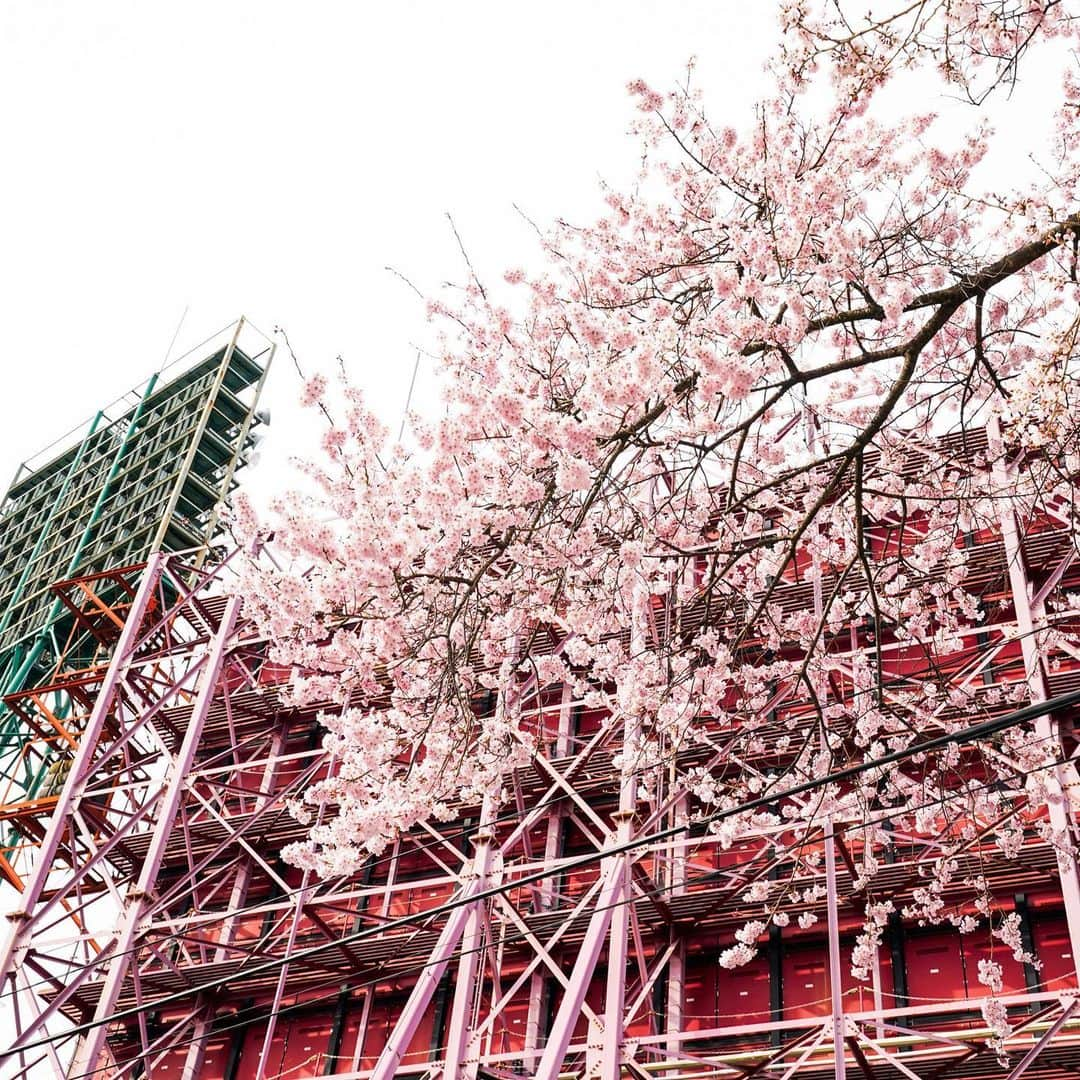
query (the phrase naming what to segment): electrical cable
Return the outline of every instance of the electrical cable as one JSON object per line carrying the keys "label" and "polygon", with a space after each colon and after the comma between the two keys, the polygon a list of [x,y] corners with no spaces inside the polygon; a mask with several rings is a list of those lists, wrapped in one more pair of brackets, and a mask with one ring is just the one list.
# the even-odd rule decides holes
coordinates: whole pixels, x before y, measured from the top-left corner
{"label": "electrical cable", "polygon": [[[312,1005],[336,1001],[343,992],[356,992],[370,988],[385,980],[385,975],[358,981],[348,981],[336,976],[306,987],[304,993],[333,985],[334,991],[313,998],[309,997],[287,1006],[265,1009],[226,1025],[216,1025],[203,1039],[248,1027],[260,1021],[310,1010]],[[675,884],[658,886],[653,892],[668,892],[673,889],[704,883],[715,879],[716,871],[710,871]],[[589,908],[590,912],[604,911],[638,903],[643,897],[632,896],[604,906],[594,905]],[[424,961],[409,967],[395,970],[394,977],[417,974],[433,965],[435,961]],[[1019,775],[1024,778],[1062,765],[1063,761],[1052,761],[1025,771]],[[834,837],[865,828],[865,823],[857,822],[835,828]],[[518,944],[527,939],[520,931],[512,932],[501,939],[501,944]],[[905,807],[880,817],[875,821],[889,821],[911,813],[910,808]],[[486,943],[471,950],[461,949],[455,951],[455,956],[484,953],[490,946]],[[161,1051],[179,1049],[201,1040],[194,1038],[172,1043]],[[114,1066],[100,1066],[68,1080],[82,1080]],[[27,1050],[46,1042],[66,1039],[69,1033],[61,1033],[51,1039],[27,1045]],[[944,796],[926,802],[923,807],[945,804],[952,796]],[[988,781],[975,789],[988,789],[996,785],[996,781]],[[280,964],[292,963],[292,957],[282,957]],[[438,909],[429,909],[419,915],[426,917]],[[516,883],[511,883],[503,888],[513,888]],[[240,972],[230,978],[242,977]],[[147,1008],[151,1008],[157,1003],[149,1003]]]}
{"label": "electrical cable", "polygon": [[[697,821],[672,825],[645,836],[613,844],[602,850],[566,859],[556,870],[545,868],[516,878],[512,887],[519,888],[542,880],[556,872],[563,873],[688,832],[694,827],[706,826],[734,816],[772,807],[777,803],[831,784],[837,784],[874,770],[878,771],[917,755],[954,745],[963,745],[1070,706],[1080,704],[1080,691],[1074,691],[1003,715],[956,733],[942,735],[874,759],[843,768],[780,791],[770,791],[737,806],[712,812]],[[299,963],[332,950],[451,912],[461,907],[494,897],[505,891],[506,886],[501,885],[478,890],[418,914],[401,916],[374,927],[353,931],[337,939],[312,945],[291,954],[287,963]],[[225,987],[237,977],[229,974],[156,999],[152,1002],[117,1011],[99,1021],[92,1020],[74,1026],[57,1038],[65,1039],[84,1034],[104,1024],[116,1023],[138,1016],[152,1008],[159,1009],[190,999],[197,994]],[[274,960],[258,964],[244,972],[245,978],[279,970],[284,961]],[[17,1050],[0,1051],[0,1059],[54,1042],[54,1037],[45,1037],[25,1044]]]}
{"label": "electrical cable", "polygon": [[[281,893],[273,897],[222,911],[218,916],[198,923],[200,929],[211,927],[218,923],[254,911],[264,910],[270,905],[276,905],[298,895],[311,886],[301,886]],[[482,826],[475,824],[442,835],[442,840],[430,840],[413,846],[408,854],[421,854],[444,845],[454,840],[466,840],[475,835]],[[636,777],[654,772],[657,768],[676,763],[679,751],[675,749],[649,765],[632,770],[629,775]],[[519,820],[520,815],[516,808],[497,815],[488,825],[497,825]],[[933,671],[937,665],[931,664],[926,667],[905,673],[905,682],[924,676]],[[539,808],[560,803],[565,796],[558,789],[538,804]],[[377,858],[364,865],[375,868],[394,862],[399,856],[392,853],[384,858]],[[138,952],[143,946],[137,945],[109,955],[111,959]],[[52,985],[51,979],[43,978],[35,981],[27,981],[24,988],[30,989],[40,985]],[[854,690],[851,696],[853,701],[860,696],[875,693],[874,687],[862,691]],[[988,647],[978,646],[969,650],[972,660]],[[272,816],[275,821],[288,813],[283,805]],[[16,994],[13,988],[0,993],[0,1000]],[[288,793],[290,785],[274,794],[276,800]]]}
{"label": "electrical cable", "polygon": [[[601,858],[611,853],[610,850],[594,853],[590,853],[585,857],[587,861],[597,858]],[[450,834],[445,838],[448,840],[457,837],[464,837],[469,835],[470,829],[463,829],[454,834]],[[429,918],[434,915],[438,914],[440,910],[451,910],[448,908],[444,909],[432,909],[427,912],[423,913],[424,918]],[[509,819],[516,818],[518,814],[509,812],[505,815],[499,815],[500,819]],[[235,909],[237,910],[224,913],[223,917],[227,917],[232,916],[243,911],[245,909]],[[381,932],[387,929],[387,924],[382,924],[371,929],[375,931]],[[432,841],[430,845],[422,845],[425,849],[429,846],[439,846],[445,841],[440,840],[436,841]],[[945,742],[959,742],[954,735],[944,737]],[[561,872],[567,869],[566,863],[556,869]],[[640,840],[636,842],[637,844],[648,843],[651,838],[646,838],[644,841]],[[871,762],[865,767],[872,767],[880,762]],[[790,793],[797,793],[798,789],[789,789]],[[919,752],[924,752],[926,748],[919,746]],[[333,943],[334,946],[346,939],[339,939],[339,941]],[[742,812],[744,808],[738,808],[738,812]],[[480,826],[476,826],[470,831],[474,831]],[[252,905],[253,907],[264,906],[266,905]],[[907,677],[911,677],[911,673],[907,673]],[[655,763],[650,769],[656,768]],[[822,782],[828,782],[828,777]],[[841,773],[836,776],[842,776],[845,774]],[[974,650],[976,654],[980,650]],[[772,799],[778,796],[771,796]],[[700,821],[694,824],[701,824]],[[913,752],[909,747],[909,752]],[[936,663],[933,667],[937,667]],[[787,793],[783,793],[780,797]]]}
{"label": "electrical cable", "polygon": [[[200,925],[207,926],[235,915],[241,915],[250,908],[255,909],[266,906],[265,901],[256,904],[248,905],[222,913],[221,919],[212,920]],[[927,667],[915,672],[907,672],[904,677],[907,682],[921,674],[925,674],[937,668],[937,663],[932,663]],[[446,834],[448,839],[463,838],[475,832],[480,826],[476,825],[471,828],[460,829],[456,834]],[[428,844],[416,845],[417,852],[441,845],[442,841],[432,841]],[[517,818],[517,813],[508,811],[505,815],[499,815],[495,822]],[[973,654],[972,659],[988,646],[982,645],[970,650],[963,650]],[[295,895],[302,890],[298,889],[287,892],[281,897],[273,898],[277,901],[285,897]],[[121,956],[138,950],[139,946],[134,946],[128,950],[112,955]],[[391,855],[384,860],[378,860],[376,865],[392,861],[395,856]],[[43,979],[36,983],[29,986],[50,983],[48,979]],[[561,798],[557,792],[549,801],[554,802]],[[649,770],[643,769],[634,771],[634,775]],[[673,761],[678,751],[669,756]],[[989,588],[991,582],[987,582],[983,589]],[[862,692],[867,693],[873,692],[872,688]],[[856,691],[853,696],[858,696],[860,692]],[[655,769],[656,763],[648,768]],[[15,994],[14,987],[9,993]],[[278,816],[285,811],[281,809]],[[5,995],[0,994],[0,999]]]}

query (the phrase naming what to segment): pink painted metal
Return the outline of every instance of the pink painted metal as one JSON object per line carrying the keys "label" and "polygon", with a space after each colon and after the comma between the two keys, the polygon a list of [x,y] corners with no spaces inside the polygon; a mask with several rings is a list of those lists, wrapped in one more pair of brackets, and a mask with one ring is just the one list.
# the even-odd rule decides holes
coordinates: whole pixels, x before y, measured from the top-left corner
{"label": "pink painted metal", "polygon": [[[229,592],[227,567],[213,569],[194,588],[182,563],[165,561],[144,597],[155,618],[130,617],[97,728],[84,727],[79,759],[42,841],[51,854],[14,927],[3,975],[19,1020],[0,1050],[3,1076],[103,1070],[99,1075],[282,1080],[305,1076],[585,1077],[831,1077],[850,1071],[929,1078],[963,1065],[964,1076],[997,1076],[976,988],[965,983],[932,1001],[904,1000],[888,947],[881,950],[872,999],[847,987],[847,952],[855,927],[844,901],[852,886],[844,821],[836,820],[823,842],[824,890],[803,908],[823,919],[810,929],[783,928],[779,947],[812,955],[829,974],[821,999],[779,993],[766,1016],[747,1015],[717,959],[745,917],[747,889],[785,871],[771,847],[779,827],[763,825],[728,847],[705,829],[648,841],[654,831],[688,823],[693,794],[667,778],[644,796],[611,759],[633,737],[620,718],[592,715],[567,687],[550,696],[550,734],[538,740],[534,760],[508,780],[506,802],[461,808],[461,820],[404,836],[359,876],[323,881],[307,878],[278,859],[281,847],[304,834],[284,805],[306,782],[331,768],[315,725],[317,710],[284,706],[278,689],[290,673],[277,671]],[[1025,535],[1016,521],[1000,531],[1000,605],[977,631],[991,642],[956,682],[996,679],[1011,650],[1021,654],[1032,700],[1063,692],[1058,680],[1078,666],[1039,633],[1043,616],[1023,566]],[[1025,1077],[1044,1076],[1080,1053],[1080,1027],[1072,996],[1035,984],[1002,999],[1018,1019],[1008,1049]],[[1032,920],[1065,918],[1075,955],[1080,923],[1054,848],[1032,830],[1018,869],[986,859],[996,896],[1025,892]],[[898,908],[919,884],[919,865],[937,849],[897,833],[892,877]],[[90,1028],[72,1068],[72,1024],[112,1021]],[[720,743],[693,749],[701,761],[725,761]],[[1063,799],[1056,824],[1074,829],[1071,806]],[[308,1020],[327,1021],[317,1044]],[[1059,571],[1062,582],[1079,576],[1071,563]],[[1066,986],[1072,960],[1057,959]],[[780,689],[767,708],[788,707]],[[101,915],[126,912],[119,928]]]}
{"label": "pink painted metal", "polygon": [[827,891],[826,895],[828,936],[828,961],[830,992],[832,1037],[834,1054],[833,1063],[836,1080],[845,1080],[846,1073],[845,1054],[846,1024],[842,993],[842,977],[839,929],[839,912],[840,896],[837,884],[834,823],[831,818],[827,821],[824,841]]}

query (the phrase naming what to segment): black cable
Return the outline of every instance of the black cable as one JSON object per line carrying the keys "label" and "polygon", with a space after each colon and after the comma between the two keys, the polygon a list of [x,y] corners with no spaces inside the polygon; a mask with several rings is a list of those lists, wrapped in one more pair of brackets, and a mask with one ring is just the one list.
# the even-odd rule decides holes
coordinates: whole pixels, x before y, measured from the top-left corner
{"label": "black cable", "polygon": [[[215,1025],[203,1038],[247,1028],[259,1021],[310,1010],[312,1005],[336,1000],[343,991],[352,992],[363,990],[377,985],[385,979],[383,974],[360,981],[343,980],[339,977],[332,977],[304,989],[305,993],[333,985],[334,991],[315,997],[308,997],[277,1009],[267,1008],[227,1025]],[[705,883],[715,878],[717,871],[707,871],[699,875],[671,885],[658,886],[653,892],[668,892],[675,888]],[[591,912],[610,910],[630,904],[636,904],[641,897],[632,896],[605,906],[592,906]],[[415,974],[431,966],[435,962],[426,960],[412,966],[395,970],[395,976]],[[1046,770],[1056,768],[1065,762],[1053,761],[1019,773],[1018,777],[1026,778]],[[875,818],[875,822],[889,821],[910,813],[912,809],[905,807]],[[833,836],[841,836],[864,827],[865,823],[858,822],[838,827]],[[191,1038],[165,1046],[160,1051],[181,1049],[201,1039]],[[517,944],[527,939],[523,933],[517,932],[503,938],[501,944]],[[459,949],[454,953],[458,957],[487,951],[488,943],[471,950]],[[107,1064],[69,1079],[80,1080],[113,1067]],[[921,808],[947,803],[953,795],[945,795],[921,804]],[[996,786],[997,781],[987,781],[972,790],[987,789]],[[68,1037],[67,1032],[41,1042],[62,1040]],[[292,956],[280,958],[280,964],[292,963]],[[426,917],[438,909],[429,909],[419,915]],[[504,888],[513,888],[515,883],[511,882]],[[246,973],[237,973],[231,978],[237,978]],[[155,1003],[150,1003],[146,1008],[153,1008]],[[28,1049],[40,1044],[28,1044]]]}
{"label": "black cable", "polygon": [[[1057,709],[1080,704],[1080,691],[1074,691],[984,722],[957,733],[939,736],[869,761],[850,766],[777,792],[767,793],[737,806],[716,811],[695,821],[675,825],[603,849],[565,860],[555,869],[544,868],[514,879],[513,888],[521,888],[557,873],[562,873],[687,832],[694,828],[760,809],[766,809],[781,801],[894,764],[914,756],[952,745],[963,745],[1048,714]],[[372,927],[354,931],[334,940],[316,944],[291,954],[287,962],[292,964],[392,930],[449,913],[463,906],[491,898],[505,891],[504,885],[478,890],[418,914],[401,916]],[[99,1021],[93,1020],[74,1026],[62,1035],[45,1037],[25,1044],[17,1050],[0,1051],[1,1058],[85,1033],[105,1024],[117,1023],[138,1016],[151,1009],[159,1009],[190,999],[194,995],[225,987],[238,976],[221,976],[156,999],[152,1002],[117,1011]],[[272,960],[254,966],[243,973],[245,978],[279,970],[284,960]]]}
{"label": "black cable", "polygon": [[[434,840],[422,845],[416,845],[416,851],[424,851],[430,848],[439,846],[444,842],[453,839],[466,837],[481,827],[477,825],[470,828],[464,828],[450,834],[446,834],[443,840]],[[216,922],[243,913],[248,910],[255,910],[266,905],[265,901],[255,904],[248,905],[222,913],[219,920],[211,920],[201,925],[212,925]],[[904,678],[906,682],[921,673],[925,673],[936,670],[938,665],[932,661],[928,666],[916,672],[907,672]],[[518,815],[516,810],[497,816],[496,822],[515,819]],[[129,948],[120,953],[111,954],[111,958],[136,952],[142,947],[141,944]],[[659,763],[653,763],[643,769],[633,771],[633,775],[637,775],[642,772],[654,770]],[[988,646],[983,646],[968,650],[975,656]],[[395,856],[391,855],[385,859],[377,861],[374,865],[380,865],[384,862],[391,862]],[[297,889],[284,893],[285,897],[295,894],[301,890]],[[386,927],[384,923],[370,929],[380,931]],[[666,756],[669,760],[677,756],[678,751],[674,751]],[[557,792],[549,801],[558,801],[561,797]],[[43,979],[29,986],[38,985],[50,981]],[[597,852],[594,857],[602,857],[603,852]],[[438,914],[437,909],[428,909],[433,913]],[[989,588],[991,583],[989,581],[984,588]],[[868,689],[865,693],[870,693],[873,689]],[[16,992],[13,986],[12,995]],[[855,697],[859,692],[855,690]],[[427,916],[427,911],[422,915]]]}
{"label": "black cable", "polygon": [[[218,923],[297,895],[309,886],[283,891],[269,901],[265,900],[222,911],[217,917],[200,922],[199,927],[211,927]],[[479,823],[439,835],[441,840],[429,839],[422,843],[414,843],[409,853],[421,854],[456,840],[466,840],[480,829]],[[630,776],[644,775],[675,761],[681,751],[676,748],[666,753],[656,761],[631,771]],[[517,820],[520,813],[514,808],[498,814],[491,824],[499,824]],[[905,674],[905,682],[931,673],[937,667],[933,663]],[[391,853],[383,858],[371,860],[364,865],[374,868],[391,863],[398,857]],[[566,797],[557,790],[538,806],[554,805]],[[300,778],[299,776],[283,789],[272,793],[274,801],[280,800]],[[37,986],[51,984],[51,980],[43,978],[24,983],[24,989],[31,989]],[[113,958],[132,954],[143,948],[141,944],[109,955]],[[864,690],[852,690],[852,701],[863,695],[875,693],[875,687]],[[972,653],[972,660],[988,647],[978,645],[964,651]],[[0,1001],[19,992],[12,988],[0,992]],[[275,821],[288,812],[281,805],[273,815]],[[317,763],[313,762],[308,771]]]}

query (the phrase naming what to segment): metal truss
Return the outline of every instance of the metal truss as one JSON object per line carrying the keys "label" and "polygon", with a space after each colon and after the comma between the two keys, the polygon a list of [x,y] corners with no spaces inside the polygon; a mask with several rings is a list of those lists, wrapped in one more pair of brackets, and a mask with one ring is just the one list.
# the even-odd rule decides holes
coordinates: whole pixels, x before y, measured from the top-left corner
{"label": "metal truss", "polygon": [[[50,729],[61,731],[70,742],[65,781],[38,843],[25,842],[18,856],[32,867],[17,909],[6,914],[12,929],[0,957],[5,998],[12,1014],[16,1035],[5,1065],[27,1074],[37,1062],[48,1061],[56,1075],[64,1075],[55,1045],[47,1040],[36,1053],[26,1053],[27,1043],[63,1032],[79,1013],[78,994],[96,976],[119,979],[141,924],[141,904],[148,899],[161,867],[161,853],[179,810],[186,775],[199,740],[198,723],[181,730],[167,720],[167,709],[191,702],[197,716],[209,707],[225,641],[229,639],[239,601],[212,596],[204,589],[208,576],[177,556],[152,555],[123,616],[111,661],[76,675],[85,690],[85,710],[56,721],[45,693],[25,693],[17,704],[30,726],[51,741]],[[101,1027],[85,1040],[85,1052],[95,1058],[107,1032]],[[104,1016],[113,989],[97,995]],[[144,843],[145,858],[136,853],[139,840]],[[35,835],[23,822],[23,835]],[[116,606],[102,613],[117,616]]]}
{"label": "metal truss", "polygon": [[[636,734],[575,700],[569,688],[518,687],[531,700],[536,752],[508,780],[505,798],[459,808],[458,821],[415,830],[352,877],[322,881],[281,861],[280,850],[305,834],[286,806],[299,791],[336,767],[320,743],[316,707],[296,709],[282,692],[292,674],[271,664],[230,589],[228,563],[204,572],[158,555],[141,572],[109,664],[87,676],[86,713],[76,722],[72,763],[39,839],[27,845],[32,867],[0,964],[14,1035],[0,1047],[0,1076],[278,1079],[302,1076],[492,1078],[841,1078],[1066,1077],[1080,1063],[1080,1014],[1075,983],[1049,988],[1036,977],[1003,998],[1014,1024],[1002,1069],[975,992],[947,1002],[920,1001],[888,984],[889,958],[881,955],[869,983],[852,982],[844,938],[855,923],[863,823],[833,820],[801,842],[818,856],[794,883],[815,898],[793,902],[788,914],[816,916],[818,930],[774,936],[768,948],[815,947],[827,971],[824,996],[798,1011],[774,1001],[764,1020],[742,1014],[734,982],[723,1015],[703,1024],[692,1000],[704,950],[724,945],[754,911],[747,890],[792,871],[774,848],[784,827],[763,827],[731,847],[690,820],[693,798],[679,778],[682,767],[725,764],[750,769],[717,729],[691,747],[671,748],[672,765],[642,792],[634,762],[619,752]],[[1077,659],[1044,635],[1046,593],[1074,572],[1072,547],[1052,529],[1027,536],[1007,517],[974,570],[1007,605],[969,634],[952,683],[985,691],[1019,680],[1036,702],[1074,686]],[[997,859],[983,835],[955,857],[982,869],[994,897],[1051,892],[1066,915],[1073,957],[1080,955],[1080,893],[1076,869],[1064,852],[1028,828],[1018,860]],[[923,881],[920,870],[951,839],[954,822],[942,821],[938,837],[894,835],[895,857],[877,878],[899,910]],[[1076,784],[1075,750],[1049,716],[1039,732],[1063,746],[1051,822],[1059,837],[1077,837],[1069,795]],[[800,723],[780,686],[765,710],[776,719],[767,739]],[[783,602],[820,604],[820,592],[793,580]],[[21,706],[48,737],[47,709],[30,694]],[[835,670],[842,680],[850,658],[838,649]]]}
{"label": "metal truss", "polygon": [[[273,343],[242,318],[172,363],[21,466],[0,506],[0,875],[21,890],[24,886],[19,850],[20,822],[30,825],[58,795],[77,732],[65,726],[66,717],[85,711],[86,695],[95,693],[94,672],[118,634],[125,605],[130,599],[130,564],[141,563],[150,551],[189,551],[191,560],[205,559],[219,532],[218,508],[236,487],[236,474],[248,461],[265,415],[255,411],[274,351]],[[100,635],[110,615],[116,620],[110,641]],[[34,691],[51,700],[48,709],[32,700]],[[91,592],[98,607],[87,608]]]}

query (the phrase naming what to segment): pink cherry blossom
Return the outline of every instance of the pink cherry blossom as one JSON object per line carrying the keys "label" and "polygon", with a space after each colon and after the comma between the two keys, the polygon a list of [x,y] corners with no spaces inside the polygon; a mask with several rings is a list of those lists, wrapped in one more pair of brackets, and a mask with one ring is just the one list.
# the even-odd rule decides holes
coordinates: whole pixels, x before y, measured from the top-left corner
{"label": "pink cherry blossom", "polygon": [[[1072,668],[1080,625],[1064,585],[1048,577],[1031,627],[1019,628],[1005,543],[1031,532],[1075,548],[1080,438],[1077,380],[1076,241],[1080,228],[1075,107],[1062,100],[1060,140],[1038,183],[1019,195],[981,189],[976,178],[991,135],[975,121],[1051,37],[1075,49],[1075,26],[1059,3],[1000,5],[971,0],[896,6],[896,15],[844,21],[833,3],[781,3],[784,40],[773,64],[776,92],[746,111],[718,102],[715,126],[696,91],[630,84],[646,159],[640,184],[608,195],[599,221],[553,227],[533,269],[508,271],[506,297],[471,280],[453,298],[432,298],[428,310],[441,328],[442,413],[414,423],[415,443],[399,446],[354,390],[310,379],[303,396],[336,419],[304,491],[279,500],[268,519],[280,565],[251,564],[243,587],[249,608],[273,641],[273,659],[305,672],[293,694],[331,702],[322,718],[337,770],[307,790],[297,812],[327,811],[290,857],[327,875],[352,871],[404,831],[500,793],[511,771],[530,762],[553,685],[613,729],[612,769],[631,776],[644,818],[676,774],[690,796],[687,812],[730,850],[749,829],[766,829],[791,865],[819,877],[825,823],[845,831],[865,918],[851,962],[865,978],[892,907],[873,891],[892,844],[934,841],[905,916],[994,936],[1016,956],[1023,944],[968,853],[1011,860],[1031,834],[1067,850],[1050,817],[1072,774],[1045,725],[1023,724],[975,744],[961,738],[970,726],[1039,695],[1021,641]],[[972,99],[973,137],[941,133],[927,109],[887,121],[875,106],[883,86],[912,67]],[[822,888],[747,886],[748,922],[720,958],[724,967],[747,963],[768,925],[812,927]],[[1006,1010],[993,995],[982,1006],[999,1045],[1010,1031]],[[989,640],[1008,674],[990,688],[980,678]],[[250,537],[260,530],[249,507],[237,505],[233,527]],[[996,995],[1002,968],[982,961],[978,977]],[[956,741],[923,752],[922,744],[945,735]]]}

